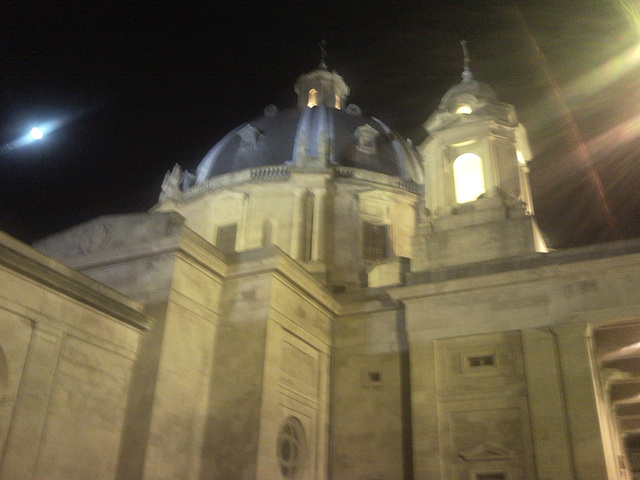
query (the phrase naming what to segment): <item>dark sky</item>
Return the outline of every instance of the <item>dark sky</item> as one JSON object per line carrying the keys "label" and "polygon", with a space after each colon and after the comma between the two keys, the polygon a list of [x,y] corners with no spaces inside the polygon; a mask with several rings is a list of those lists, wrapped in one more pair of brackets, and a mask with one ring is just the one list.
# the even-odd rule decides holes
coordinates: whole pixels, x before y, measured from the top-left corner
{"label": "dark sky", "polygon": [[295,105],[294,79],[318,66],[318,40],[326,38],[329,68],[340,73],[352,90],[348,102],[358,104],[366,115],[375,116],[418,144],[424,137],[423,124],[448,88],[459,81],[462,67],[460,40],[467,39],[475,78],[491,84],[501,100],[515,105],[529,133],[535,157],[530,166],[538,221],[553,246],[559,247],[640,236],[640,77],[639,28],[632,19],[632,0],[422,1],[366,2],[240,1],[210,2],[206,5],[168,6],[169,2],[74,2],[47,2],[47,6],[4,6],[0,20],[0,142],[11,144],[33,125],[56,120],[59,126],[40,142],[19,148],[0,148],[0,229],[28,242],[100,215],[148,210],[157,201],[163,176],[176,163],[193,172],[204,154],[225,134],[239,124],[261,115],[268,103],[284,109]]}

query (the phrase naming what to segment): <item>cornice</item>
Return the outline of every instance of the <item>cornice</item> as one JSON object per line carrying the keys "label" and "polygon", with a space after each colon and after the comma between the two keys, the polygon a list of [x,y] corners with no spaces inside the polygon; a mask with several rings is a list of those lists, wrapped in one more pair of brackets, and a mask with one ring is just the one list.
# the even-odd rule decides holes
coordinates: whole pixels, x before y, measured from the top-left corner
{"label": "cornice", "polygon": [[143,306],[131,299],[37,251],[4,233],[0,232],[0,266],[33,280],[46,287],[90,306],[139,330],[145,330],[149,328],[153,320],[143,313]]}
{"label": "cornice", "polygon": [[254,275],[263,273],[275,275],[303,291],[332,315],[337,314],[340,308],[340,304],[327,289],[324,285],[310,275],[307,271],[274,244],[263,248],[233,254],[229,272],[228,279],[237,278],[249,275]]}

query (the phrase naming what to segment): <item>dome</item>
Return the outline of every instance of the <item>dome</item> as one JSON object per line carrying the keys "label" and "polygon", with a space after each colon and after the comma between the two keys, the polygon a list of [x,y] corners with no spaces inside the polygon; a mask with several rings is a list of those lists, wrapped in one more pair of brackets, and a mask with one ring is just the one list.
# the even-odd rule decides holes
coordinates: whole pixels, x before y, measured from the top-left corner
{"label": "dome", "polygon": [[486,121],[490,121],[505,125],[515,126],[519,123],[513,106],[499,101],[495,92],[488,84],[476,81],[466,65],[462,75],[462,81],[449,89],[442,98],[438,108],[430,117],[424,125],[427,132],[431,135],[440,130],[450,129],[454,124],[466,124]]}
{"label": "dome", "polygon": [[497,101],[497,96],[491,87],[484,83],[475,80],[470,68],[470,60],[467,49],[467,43],[464,39],[461,43],[464,56],[464,68],[462,74],[462,81],[449,89],[443,97],[439,106],[439,110],[455,113],[470,113],[474,110],[471,104],[481,104],[487,101],[492,102]]}
{"label": "dome", "polygon": [[463,81],[455,85],[448,90],[443,97],[438,109],[450,111],[458,101],[467,97],[470,97],[476,100],[482,100],[497,101],[497,97],[493,89],[488,84],[474,80],[473,78],[463,77]]}
{"label": "dome", "polygon": [[394,134],[380,121],[357,114],[358,109],[353,107],[342,110],[319,105],[302,110],[293,108],[276,113],[272,111],[265,115],[240,126],[228,134],[211,149],[198,166],[195,183],[201,183],[212,177],[250,168],[285,165],[315,168],[338,166],[357,168],[398,177],[410,181],[419,181],[419,162],[417,154],[409,144]]}
{"label": "dome", "polygon": [[298,78],[295,87],[298,98],[298,107],[280,111],[273,105],[266,107],[264,115],[238,127],[221,139],[206,155],[198,166],[195,177],[195,185],[202,183],[213,177],[247,169],[274,166],[291,166],[316,170],[338,166],[361,169],[384,174],[419,183],[422,179],[420,158],[413,146],[392,131],[379,120],[361,115],[360,109],[353,104],[341,109],[349,89],[339,75],[321,68]]}

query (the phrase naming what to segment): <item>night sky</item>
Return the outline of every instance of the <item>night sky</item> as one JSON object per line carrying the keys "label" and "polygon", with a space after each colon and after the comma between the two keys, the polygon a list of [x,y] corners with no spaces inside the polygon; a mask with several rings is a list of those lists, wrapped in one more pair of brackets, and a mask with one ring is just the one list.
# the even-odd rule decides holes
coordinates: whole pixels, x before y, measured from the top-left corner
{"label": "night sky", "polygon": [[[352,90],[348,101],[361,107],[365,115],[376,117],[418,144],[426,137],[422,126],[449,87],[459,82],[463,64],[459,40],[467,39],[475,79],[491,84],[501,101],[514,104],[529,134],[535,157],[530,166],[538,222],[554,248],[640,236],[640,23],[640,11],[633,0],[421,1],[365,2],[237,1],[175,7],[166,2],[144,4],[139,2],[46,2],[46,6],[3,7],[0,22],[0,146],[0,228],[26,243],[101,215],[144,211],[156,204],[164,174],[176,163],[193,172],[205,153],[232,128],[261,115],[269,103],[281,109],[295,106],[294,82],[298,76],[317,67],[320,57],[317,42],[326,39],[329,69],[338,71]],[[56,128],[38,143],[17,147],[15,141],[34,125],[56,122]]]}

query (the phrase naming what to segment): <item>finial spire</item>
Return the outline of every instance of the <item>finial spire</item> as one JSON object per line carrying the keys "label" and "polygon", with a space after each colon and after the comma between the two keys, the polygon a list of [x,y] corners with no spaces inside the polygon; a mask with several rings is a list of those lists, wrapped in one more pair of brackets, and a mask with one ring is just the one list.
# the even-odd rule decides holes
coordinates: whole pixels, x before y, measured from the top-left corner
{"label": "finial spire", "polygon": [[320,70],[321,69],[327,70],[326,60],[328,56],[328,55],[326,51],[326,40],[322,39],[319,43],[318,45],[320,49],[321,56],[321,60],[319,66]]}
{"label": "finial spire", "polygon": [[462,47],[463,52],[464,64],[464,69],[462,75],[463,81],[469,81],[473,79],[473,75],[470,69],[470,60],[468,52],[466,40],[462,40],[460,43]]}

